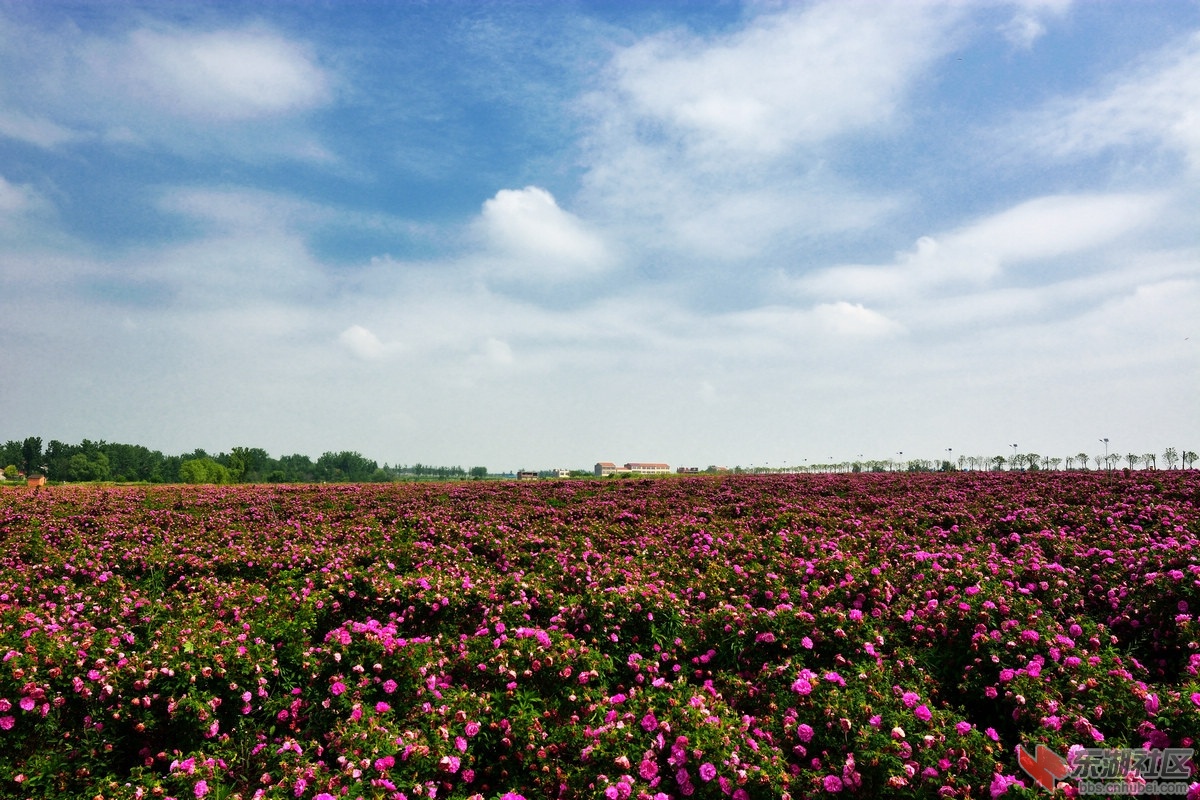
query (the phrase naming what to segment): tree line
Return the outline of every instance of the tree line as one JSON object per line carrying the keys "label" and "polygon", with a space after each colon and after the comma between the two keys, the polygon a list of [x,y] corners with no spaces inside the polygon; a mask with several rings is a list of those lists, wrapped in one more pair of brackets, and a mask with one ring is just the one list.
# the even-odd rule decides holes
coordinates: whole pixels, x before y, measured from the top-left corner
{"label": "tree line", "polygon": [[23,475],[41,474],[54,481],[91,482],[95,481],[216,484],[249,483],[385,482],[407,480],[482,478],[489,474],[485,467],[475,467],[468,471],[459,466],[405,465],[381,465],[355,451],[326,452],[315,460],[301,453],[274,458],[262,448],[234,447],[228,452],[211,454],[202,449],[178,455],[167,455],[144,446],[88,440],[73,445],[52,439],[44,448],[41,437],[29,437],[22,440],[10,440],[0,446],[0,468],[7,479],[14,480]]}

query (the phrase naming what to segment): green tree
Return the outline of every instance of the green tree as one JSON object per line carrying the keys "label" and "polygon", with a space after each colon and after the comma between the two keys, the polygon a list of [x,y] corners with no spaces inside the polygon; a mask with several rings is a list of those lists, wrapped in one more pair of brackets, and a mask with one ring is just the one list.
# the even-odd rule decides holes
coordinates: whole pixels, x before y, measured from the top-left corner
{"label": "green tree", "polygon": [[1129,469],[1134,469],[1141,459],[1137,454],[1131,453],[1127,453],[1125,457],[1127,461]]}
{"label": "green tree", "polygon": [[42,463],[42,441],[40,437],[27,437],[22,444],[22,461],[24,468],[25,474],[29,475],[35,472],[40,471]]}
{"label": "green tree", "polygon": [[270,455],[262,448],[236,447],[231,450],[230,459],[231,472],[234,472],[233,465],[236,458],[241,471],[235,473],[235,477],[242,482],[261,482],[274,465]]}
{"label": "green tree", "polygon": [[1081,452],[1076,455],[1077,461],[1081,469],[1086,470],[1089,456],[1085,452]]}
{"label": "green tree", "polygon": [[68,480],[88,482],[108,480],[110,475],[110,465],[106,454],[97,450],[92,453],[80,452],[73,455],[69,458],[66,476]]}
{"label": "green tree", "polygon": [[228,468],[212,459],[205,457],[184,460],[179,466],[179,478],[182,482],[192,484],[229,484],[233,482],[233,478]]}
{"label": "green tree", "polygon": [[486,467],[482,466],[475,466],[470,469],[470,476],[474,479],[479,480],[487,477],[488,471]]}
{"label": "green tree", "polygon": [[1168,469],[1174,469],[1179,460],[1179,455],[1177,450],[1171,446],[1165,449],[1162,455]]}
{"label": "green tree", "polygon": [[1187,468],[1195,463],[1200,458],[1195,451],[1184,451],[1181,457],[1183,462],[1184,468]]}

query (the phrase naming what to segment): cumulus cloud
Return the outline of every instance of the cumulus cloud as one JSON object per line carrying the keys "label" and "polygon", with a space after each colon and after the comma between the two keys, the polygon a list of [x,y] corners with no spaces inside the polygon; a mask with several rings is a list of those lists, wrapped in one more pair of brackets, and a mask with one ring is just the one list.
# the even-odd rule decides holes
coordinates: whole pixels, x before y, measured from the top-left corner
{"label": "cumulus cloud", "polygon": [[553,196],[546,190],[533,185],[519,190],[501,190],[484,204],[477,225],[491,257],[490,265],[508,277],[565,278],[600,271],[611,262],[603,239],[577,217],[559,207]]}

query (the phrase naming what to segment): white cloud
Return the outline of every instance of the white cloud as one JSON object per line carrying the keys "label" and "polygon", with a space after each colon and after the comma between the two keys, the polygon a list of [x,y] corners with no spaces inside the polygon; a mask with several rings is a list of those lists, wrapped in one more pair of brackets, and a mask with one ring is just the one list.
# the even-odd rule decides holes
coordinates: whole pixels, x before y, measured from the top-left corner
{"label": "white cloud", "polygon": [[665,265],[721,260],[752,263],[809,244],[816,237],[869,228],[895,208],[896,200],[886,194],[867,195],[844,177],[829,154],[844,146],[844,136],[888,136],[907,123],[903,104],[919,78],[957,42],[962,8],[950,5],[826,2],[757,15],[732,32],[703,37],[680,29],[647,38],[618,52],[579,107],[587,126],[583,145],[587,167],[577,205],[607,231],[619,231],[623,242],[649,260]]}
{"label": "white cloud", "polygon": [[665,125],[668,133],[681,135],[688,145],[702,150],[776,155],[797,144],[818,142],[845,131],[875,128],[891,121],[914,76],[947,51],[953,38],[948,35],[958,16],[952,6],[839,2],[829,2],[756,17],[744,30],[708,41],[682,32],[668,33],[637,43],[619,54],[613,64],[617,88],[635,116]]}
{"label": "white cloud", "polygon": [[104,26],[82,28],[51,14],[41,26],[7,19],[0,13],[0,70],[5,79],[0,88],[0,135],[50,149],[91,141],[123,147],[162,148],[194,156],[198,154],[252,160],[270,156],[321,163],[333,160],[328,150],[304,129],[307,113],[327,105],[334,98],[336,79],[304,41],[288,37],[264,25],[187,29],[151,22],[126,33],[101,32]]}
{"label": "white cloud", "polygon": [[46,148],[51,148],[81,138],[81,134],[45,118],[33,116],[13,110],[0,111],[0,135]]}
{"label": "white cloud", "polygon": [[1019,121],[1020,129],[1007,135],[1017,136],[1035,153],[1046,152],[1060,158],[1091,156],[1109,149],[1147,144],[1164,146],[1183,153],[1194,168],[1200,168],[1200,33],[1194,33],[1181,41],[1166,47],[1152,59],[1118,78],[1113,85],[1088,97],[1061,100],[1051,104],[1034,115]]}
{"label": "white cloud", "polygon": [[301,46],[270,32],[255,30],[229,30],[200,33],[180,31],[161,32],[142,29],[133,33],[116,67],[130,85],[144,92],[144,97],[170,113],[206,120],[244,120],[306,111],[326,103],[332,91],[326,74]]}
{"label": "white cloud", "polygon": [[7,181],[4,177],[0,175],[0,215],[14,215],[27,209],[31,203],[30,192],[27,188],[15,185]]}
{"label": "white cloud", "polygon": [[1013,3],[1015,10],[1013,17],[999,30],[1013,46],[1022,49],[1030,49],[1036,41],[1047,32],[1046,17],[1063,17],[1071,7],[1073,0],[1018,0]]}
{"label": "white cloud", "polygon": [[496,365],[508,365],[513,363],[514,359],[514,355],[511,347],[506,341],[493,337],[489,337],[483,344],[481,348],[481,353],[485,360]]}
{"label": "white cloud", "polygon": [[1149,224],[1169,199],[1164,195],[1113,194],[1105,195],[1065,195],[1036,198],[938,237],[922,237],[911,251],[899,254],[891,265],[847,265],[833,267],[799,279],[799,288],[818,297],[893,300],[949,285],[982,285],[1000,276],[1006,266],[1061,257],[1103,247],[1132,234]]}
{"label": "white cloud", "polygon": [[338,341],[358,358],[366,360],[375,360],[383,357],[394,348],[384,344],[375,334],[366,328],[356,324],[346,329],[339,334]]}
{"label": "white cloud", "polygon": [[493,257],[488,264],[508,277],[567,278],[603,270],[610,262],[608,251],[601,237],[592,231],[576,216],[560,208],[549,192],[535,185],[519,190],[502,190],[483,204],[482,212],[477,224],[489,252]]}
{"label": "white cloud", "polygon": [[901,326],[880,313],[864,307],[861,303],[852,304],[844,301],[834,303],[817,305],[813,310],[813,314],[822,326],[830,332],[844,336],[871,338],[891,335],[901,332]]}

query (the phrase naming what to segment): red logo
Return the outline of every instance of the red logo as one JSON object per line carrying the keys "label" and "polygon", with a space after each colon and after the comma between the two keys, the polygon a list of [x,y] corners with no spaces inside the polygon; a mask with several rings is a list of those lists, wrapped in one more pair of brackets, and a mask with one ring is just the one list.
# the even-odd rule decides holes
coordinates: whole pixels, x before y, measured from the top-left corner
{"label": "red logo", "polygon": [[1019,765],[1031,776],[1038,785],[1045,789],[1053,791],[1057,781],[1066,778],[1072,771],[1066,760],[1052,750],[1038,743],[1036,747],[1036,756],[1032,755],[1020,745],[1016,746]]}

